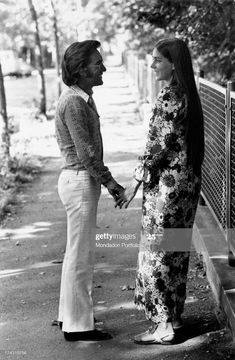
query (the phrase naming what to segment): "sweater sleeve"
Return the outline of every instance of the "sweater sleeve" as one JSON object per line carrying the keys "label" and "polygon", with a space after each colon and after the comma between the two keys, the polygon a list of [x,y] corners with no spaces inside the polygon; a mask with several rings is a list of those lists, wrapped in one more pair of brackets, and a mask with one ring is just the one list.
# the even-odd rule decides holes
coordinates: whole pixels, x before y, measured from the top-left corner
{"label": "sweater sleeve", "polygon": [[[71,97],[67,99],[66,104],[64,108],[64,112],[63,117],[69,131],[71,137],[75,146],[77,154],[79,160],[92,176],[105,185],[108,181],[112,180],[112,176],[107,166],[105,166],[103,160],[97,158],[96,153],[97,149],[91,137],[89,128],[88,123],[87,113],[82,102],[78,97]],[[100,130],[98,128],[96,136],[101,138]]]}

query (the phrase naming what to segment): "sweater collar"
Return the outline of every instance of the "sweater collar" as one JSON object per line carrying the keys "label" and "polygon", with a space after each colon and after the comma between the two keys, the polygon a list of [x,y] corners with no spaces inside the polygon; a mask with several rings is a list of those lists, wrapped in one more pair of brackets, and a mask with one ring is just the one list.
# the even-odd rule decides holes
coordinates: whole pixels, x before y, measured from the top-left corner
{"label": "sweater collar", "polygon": [[87,102],[88,102],[88,100],[90,96],[91,95],[89,95],[83,90],[78,86],[76,85],[72,85],[74,86],[69,87],[74,91],[80,96]]}

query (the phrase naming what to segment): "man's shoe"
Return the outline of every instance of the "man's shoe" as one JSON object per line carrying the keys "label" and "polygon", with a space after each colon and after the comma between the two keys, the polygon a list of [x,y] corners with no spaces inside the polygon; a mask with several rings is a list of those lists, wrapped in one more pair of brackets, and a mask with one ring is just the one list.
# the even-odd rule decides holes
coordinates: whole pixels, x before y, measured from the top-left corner
{"label": "man's shoe", "polygon": [[178,330],[182,328],[183,328],[183,322],[181,318],[182,317],[177,317],[179,318],[175,318],[172,322],[173,328],[174,330]]}
{"label": "man's shoe", "polygon": [[102,332],[96,329],[93,329],[95,330],[80,332],[64,332],[64,338],[68,341],[99,341],[108,340],[112,338],[112,336],[108,333]]}
{"label": "man's shoe", "polygon": [[[56,325],[60,327],[60,329],[62,329],[63,323],[63,322],[55,320],[52,322],[52,325]],[[97,323],[98,322],[96,318],[94,316],[94,323]]]}

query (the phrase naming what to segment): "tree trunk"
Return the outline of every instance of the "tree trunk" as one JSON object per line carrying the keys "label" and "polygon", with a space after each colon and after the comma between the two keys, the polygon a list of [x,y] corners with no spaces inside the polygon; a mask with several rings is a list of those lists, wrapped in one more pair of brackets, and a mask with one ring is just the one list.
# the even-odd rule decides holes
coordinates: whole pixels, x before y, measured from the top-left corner
{"label": "tree trunk", "polygon": [[57,15],[54,2],[55,1],[51,0],[51,5],[53,12],[53,23],[54,37],[56,53],[56,70],[57,74],[58,90],[58,97],[60,96],[61,92],[61,88],[60,69],[60,58],[59,45],[58,28],[57,23],[58,25],[57,19]]}
{"label": "tree trunk", "polygon": [[2,124],[2,131],[1,138],[2,142],[1,147],[1,157],[0,171],[3,175],[8,171],[10,156],[10,137],[8,123],[7,109],[5,91],[3,75],[2,71],[1,62],[0,65],[0,120]]}
{"label": "tree trunk", "polygon": [[45,84],[44,71],[43,60],[41,43],[39,30],[37,13],[36,12],[33,2],[33,0],[28,0],[29,7],[32,19],[35,25],[35,33],[36,49],[38,54],[37,59],[38,68],[40,79],[40,113],[44,114],[46,117],[46,93]]}

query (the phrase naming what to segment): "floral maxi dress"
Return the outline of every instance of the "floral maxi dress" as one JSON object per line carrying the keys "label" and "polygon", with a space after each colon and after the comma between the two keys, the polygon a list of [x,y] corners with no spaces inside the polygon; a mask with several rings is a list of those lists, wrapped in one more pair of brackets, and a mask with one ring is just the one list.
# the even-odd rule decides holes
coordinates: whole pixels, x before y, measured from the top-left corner
{"label": "floral maxi dress", "polygon": [[186,295],[186,283],[193,225],[200,192],[200,186],[201,182],[200,175],[194,173],[192,166],[187,164],[187,150],[185,140],[185,125],[187,120],[187,98],[181,88],[174,86],[166,86],[159,93],[150,122],[145,154],[139,158],[140,162],[135,170],[134,177],[143,182],[142,227],[136,279],[135,298],[135,303],[139,309],[144,309],[146,317],[157,323],[171,321],[182,314]]}

